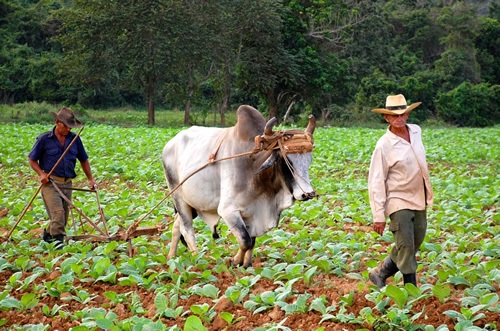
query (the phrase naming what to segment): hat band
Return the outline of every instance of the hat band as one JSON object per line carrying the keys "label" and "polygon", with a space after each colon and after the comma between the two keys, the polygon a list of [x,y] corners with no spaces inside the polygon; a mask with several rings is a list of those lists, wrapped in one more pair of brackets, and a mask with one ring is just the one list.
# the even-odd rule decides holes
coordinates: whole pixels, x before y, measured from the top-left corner
{"label": "hat band", "polygon": [[387,106],[386,109],[389,110],[400,110],[407,109],[407,105],[402,105],[400,106]]}

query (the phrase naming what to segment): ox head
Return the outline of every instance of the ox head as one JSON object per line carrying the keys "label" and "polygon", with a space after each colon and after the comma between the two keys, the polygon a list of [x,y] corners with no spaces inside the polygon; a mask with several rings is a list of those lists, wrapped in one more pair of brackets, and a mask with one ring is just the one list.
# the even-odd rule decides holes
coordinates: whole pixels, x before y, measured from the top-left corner
{"label": "ox head", "polygon": [[273,132],[273,126],[277,121],[276,117],[269,120],[265,126],[264,133],[260,138],[268,143],[267,149],[272,149],[271,154],[261,166],[258,172],[262,171],[272,166],[282,158],[287,165],[285,177],[285,180],[291,192],[296,200],[304,201],[315,197],[316,193],[310,183],[308,171],[312,161],[313,139],[313,135],[315,128],[315,119],[313,115],[309,115],[309,122],[305,131],[297,130],[292,130]]}

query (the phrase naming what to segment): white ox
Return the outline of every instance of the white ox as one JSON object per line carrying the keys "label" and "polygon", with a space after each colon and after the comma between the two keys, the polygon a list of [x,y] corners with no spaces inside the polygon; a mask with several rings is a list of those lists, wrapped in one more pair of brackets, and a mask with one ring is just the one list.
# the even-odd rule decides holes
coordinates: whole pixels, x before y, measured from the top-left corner
{"label": "white ox", "polygon": [[[180,238],[192,252],[197,252],[192,220],[198,216],[211,227],[214,239],[219,237],[216,228],[220,218],[224,219],[229,229],[238,240],[239,250],[229,263],[246,267],[252,266],[252,254],[256,237],[277,226],[281,212],[292,205],[296,199],[303,201],[313,198],[316,194],[310,184],[308,171],[312,158],[312,136],[315,126],[314,117],[310,116],[308,125],[305,131],[300,131],[302,136],[307,135],[310,139],[310,148],[305,152],[287,153],[283,156],[283,148],[279,148],[257,151],[249,155],[237,156],[253,150],[259,137],[269,137],[273,135],[272,127],[276,120],[270,120],[267,124],[263,116],[255,109],[246,105],[238,107],[236,126],[228,128],[211,128],[194,126],[179,133],[167,143],[163,150],[162,157],[166,179],[170,190],[175,189],[172,195],[176,213],[172,233],[172,239],[168,258],[175,256]],[[211,157],[217,160],[205,167]],[[293,141],[293,134],[286,137]]]}

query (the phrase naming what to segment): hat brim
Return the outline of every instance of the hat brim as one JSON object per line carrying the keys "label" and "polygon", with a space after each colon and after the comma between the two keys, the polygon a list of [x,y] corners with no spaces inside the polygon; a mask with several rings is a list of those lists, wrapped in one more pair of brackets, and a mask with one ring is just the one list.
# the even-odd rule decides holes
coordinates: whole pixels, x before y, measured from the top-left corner
{"label": "hat brim", "polygon": [[75,118],[75,121],[73,122],[69,122],[59,117],[58,117],[57,113],[53,112],[51,112],[52,116],[57,120],[58,120],[63,123],[68,127],[73,128],[80,128],[84,125],[80,121]]}
{"label": "hat brim", "polygon": [[420,105],[423,102],[416,102],[407,107],[406,109],[390,110],[383,108],[372,109],[372,113],[373,112],[381,114],[396,115],[400,115],[411,111]]}

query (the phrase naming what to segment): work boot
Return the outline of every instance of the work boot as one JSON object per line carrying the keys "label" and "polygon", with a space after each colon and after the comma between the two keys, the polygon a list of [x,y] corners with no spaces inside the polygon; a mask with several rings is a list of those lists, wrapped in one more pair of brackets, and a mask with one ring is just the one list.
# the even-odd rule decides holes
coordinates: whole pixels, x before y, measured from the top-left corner
{"label": "work boot", "polygon": [[49,243],[53,242],[54,239],[50,233],[48,233],[46,229],[43,230],[43,234],[42,238],[45,242]]}
{"label": "work boot", "polygon": [[42,238],[45,242],[49,243],[53,243],[55,241],[56,243],[54,247],[58,250],[61,250],[64,246],[64,235],[61,234],[52,236],[51,234],[44,229]]}
{"label": "work boot", "polygon": [[55,242],[56,242],[55,246],[54,246],[56,250],[61,250],[64,246],[64,235],[61,234],[53,236]]}
{"label": "work boot", "polygon": [[416,288],[417,284],[416,277],[416,273],[413,273],[409,274],[403,274],[403,275],[404,284],[410,283],[414,285]]}
{"label": "work boot", "polygon": [[395,264],[390,257],[387,257],[376,269],[372,270],[369,274],[369,278],[380,290],[386,285],[386,279],[392,276],[399,270]]}

